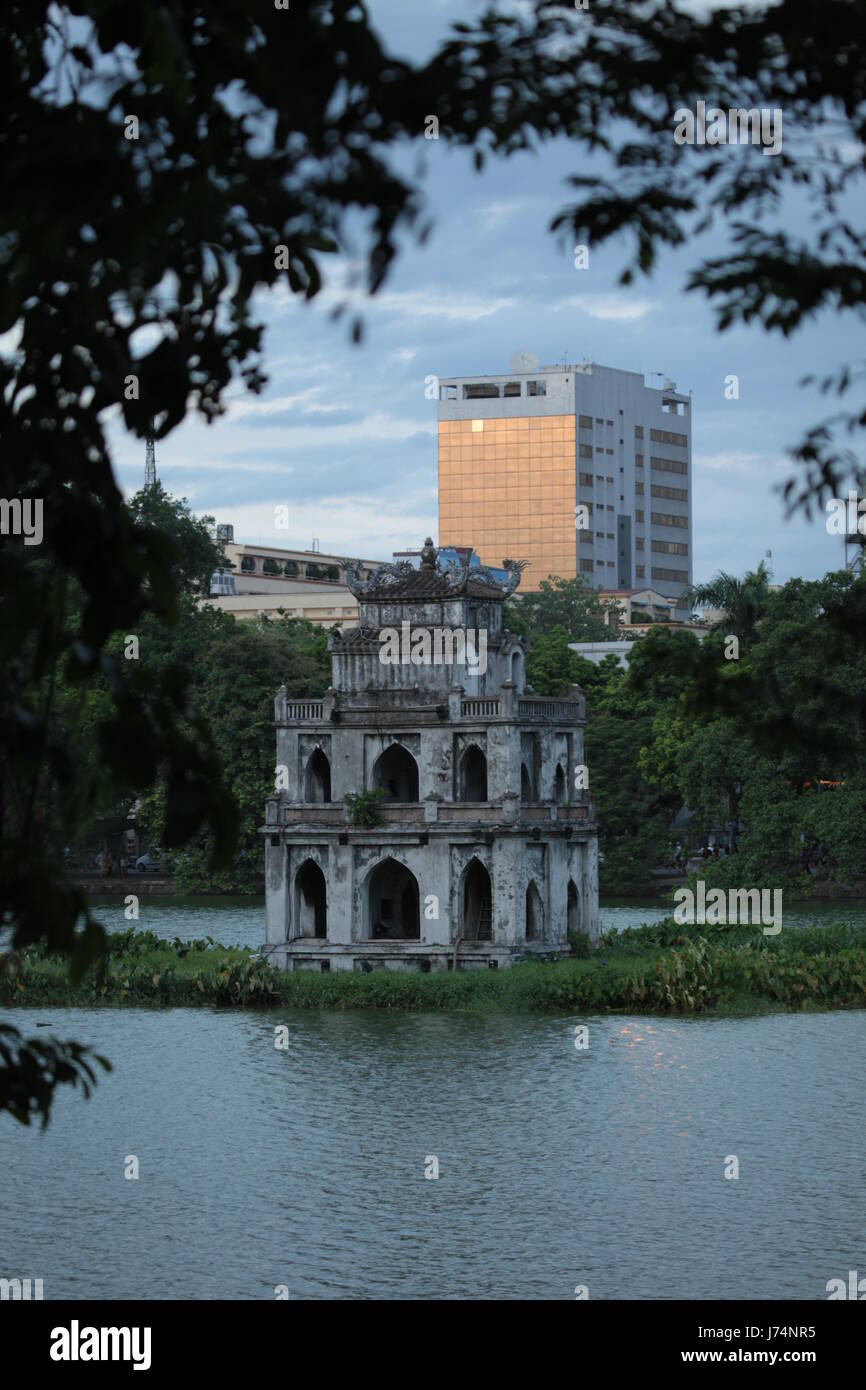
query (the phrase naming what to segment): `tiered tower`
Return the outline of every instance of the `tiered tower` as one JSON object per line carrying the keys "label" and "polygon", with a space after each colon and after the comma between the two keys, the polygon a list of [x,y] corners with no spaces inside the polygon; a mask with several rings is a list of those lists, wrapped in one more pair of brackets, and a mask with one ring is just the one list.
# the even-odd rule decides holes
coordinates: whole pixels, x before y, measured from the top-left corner
{"label": "tiered tower", "polygon": [[[408,563],[384,566],[367,579],[359,579],[357,562],[346,561],[347,584],[358,599],[360,627],[331,636],[332,686],[322,700],[294,700],[281,688],[275,700],[278,790],[266,807],[267,951],[272,962],[293,969],[438,969],[509,965],[516,954],[566,954],[568,931],[598,934],[597,839],[589,793],[575,788],[575,770],[584,764],[585,699],[576,685],[565,700],[540,699],[526,687],[524,642],[503,627],[503,603],[519,584],[522,564],[504,561],[505,577],[477,564],[443,565],[428,538],[417,571]],[[345,798],[381,788],[378,824],[366,824]]]}

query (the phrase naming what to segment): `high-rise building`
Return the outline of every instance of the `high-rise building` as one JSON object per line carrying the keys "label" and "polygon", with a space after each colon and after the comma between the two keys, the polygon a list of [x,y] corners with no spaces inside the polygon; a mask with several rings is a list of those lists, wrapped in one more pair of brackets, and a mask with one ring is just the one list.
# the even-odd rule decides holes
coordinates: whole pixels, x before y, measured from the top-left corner
{"label": "high-rise building", "polygon": [[507,374],[438,379],[439,544],[473,546],[484,564],[500,564],[505,557],[529,560],[522,587],[531,590],[550,574],[569,579],[579,574],[596,589],[651,589],[677,601],[692,579],[691,401],[669,379],[659,388],[647,386],[642,374],[597,365],[592,362],[539,367],[533,354],[517,353]]}

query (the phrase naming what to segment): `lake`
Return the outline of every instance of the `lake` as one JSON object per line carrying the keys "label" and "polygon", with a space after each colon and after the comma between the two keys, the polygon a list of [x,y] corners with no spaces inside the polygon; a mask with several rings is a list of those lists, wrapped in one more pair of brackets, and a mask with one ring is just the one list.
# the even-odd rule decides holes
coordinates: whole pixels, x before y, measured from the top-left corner
{"label": "lake", "polygon": [[[87,1041],[115,1063],[90,1100],[59,1093],[47,1133],[0,1118],[2,1277],[43,1278],[45,1298],[272,1299],[277,1285],[287,1285],[292,1298],[573,1298],[576,1285],[587,1285],[591,1299],[826,1298],[826,1280],[866,1266],[862,1212],[866,1011],[694,1020],[619,1016],[415,1015],[323,1012],[40,1008],[2,1013],[31,1035],[44,1022],[59,1036]],[[148,902],[140,923],[163,933],[260,944],[260,903]],[[574,1049],[574,1026],[589,1023],[589,1050]],[[274,1024],[289,1025],[289,1050],[274,1048]],[[138,1156],[140,1177],[124,1179],[126,1156]],[[739,1159],[739,1179],[723,1177],[727,1158]],[[439,1179],[423,1176],[436,1157]],[[608,905],[606,915],[639,909]]]}
{"label": "lake", "polygon": [[[158,935],[192,940],[209,936],[220,945],[238,944],[258,948],[264,941],[264,897],[140,897],[140,920],[134,924],[124,918],[123,896],[91,899],[92,911],[109,932],[125,931],[131,926],[154,931]],[[783,925],[794,929],[825,923],[847,921],[866,925],[866,901],[858,898],[833,901],[790,901],[783,905]],[[673,914],[673,906],[657,900],[612,899],[602,902],[600,915],[602,930],[619,930],[657,921]]]}

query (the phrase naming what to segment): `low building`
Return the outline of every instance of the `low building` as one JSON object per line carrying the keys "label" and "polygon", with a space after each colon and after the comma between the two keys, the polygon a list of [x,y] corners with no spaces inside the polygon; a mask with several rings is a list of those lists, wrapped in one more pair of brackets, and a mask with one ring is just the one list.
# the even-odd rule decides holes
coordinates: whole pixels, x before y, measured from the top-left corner
{"label": "low building", "polygon": [[602,589],[599,594],[600,603],[605,610],[604,619],[606,624],[620,630],[634,626],[643,626],[660,622],[669,623],[675,620],[676,600],[669,599],[653,589]]}
{"label": "low building", "polygon": [[[275,702],[278,789],[266,805],[265,839],[267,956],[285,969],[444,969],[507,966],[518,955],[567,954],[569,931],[598,936],[597,838],[592,805],[576,774],[584,759],[585,703],[577,686],[566,700],[540,699],[525,685],[525,644],[502,625],[503,603],[518,585],[522,566],[507,561],[505,584],[484,567],[441,563],[428,539],[417,570],[408,562],[384,566],[367,578],[350,562],[345,578],[360,607],[357,630],[331,635],[332,686],[322,700],[291,700],[281,688]],[[376,790],[383,799],[371,818],[352,815],[351,796]]]}
{"label": "low building", "polygon": [[628,664],[628,659],[634,646],[634,641],[629,638],[617,641],[597,642],[590,641],[573,643],[569,643],[569,649],[596,665],[600,665],[607,657],[616,656],[619,666],[626,670]]}
{"label": "low building", "polygon": [[[296,618],[304,618],[317,626],[346,628],[356,626],[358,619],[358,602],[345,583],[345,558],[312,550],[302,550],[234,541],[231,528],[224,525],[217,528],[230,569],[218,571],[214,576],[209,597],[201,602],[230,613],[238,619],[255,617],[262,613],[275,618],[283,614]],[[361,561],[361,574],[372,574],[381,561]]]}

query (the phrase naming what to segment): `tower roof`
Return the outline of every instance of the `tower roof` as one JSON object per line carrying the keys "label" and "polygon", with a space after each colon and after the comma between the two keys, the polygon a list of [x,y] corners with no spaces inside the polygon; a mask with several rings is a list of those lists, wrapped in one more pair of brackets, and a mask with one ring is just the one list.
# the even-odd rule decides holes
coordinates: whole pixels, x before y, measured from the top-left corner
{"label": "tower roof", "polygon": [[431,538],[427,538],[422,551],[420,567],[416,570],[408,561],[382,565],[369,578],[361,579],[358,574],[361,561],[349,559],[344,560],[347,586],[355,597],[368,601],[447,599],[462,596],[504,602],[518,587],[526,561],[503,560],[503,568],[508,576],[504,582],[487,566],[469,564],[469,555],[465,564],[460,565],[450,562],[442,566],[438,564],[439,552],[433,545]]}

